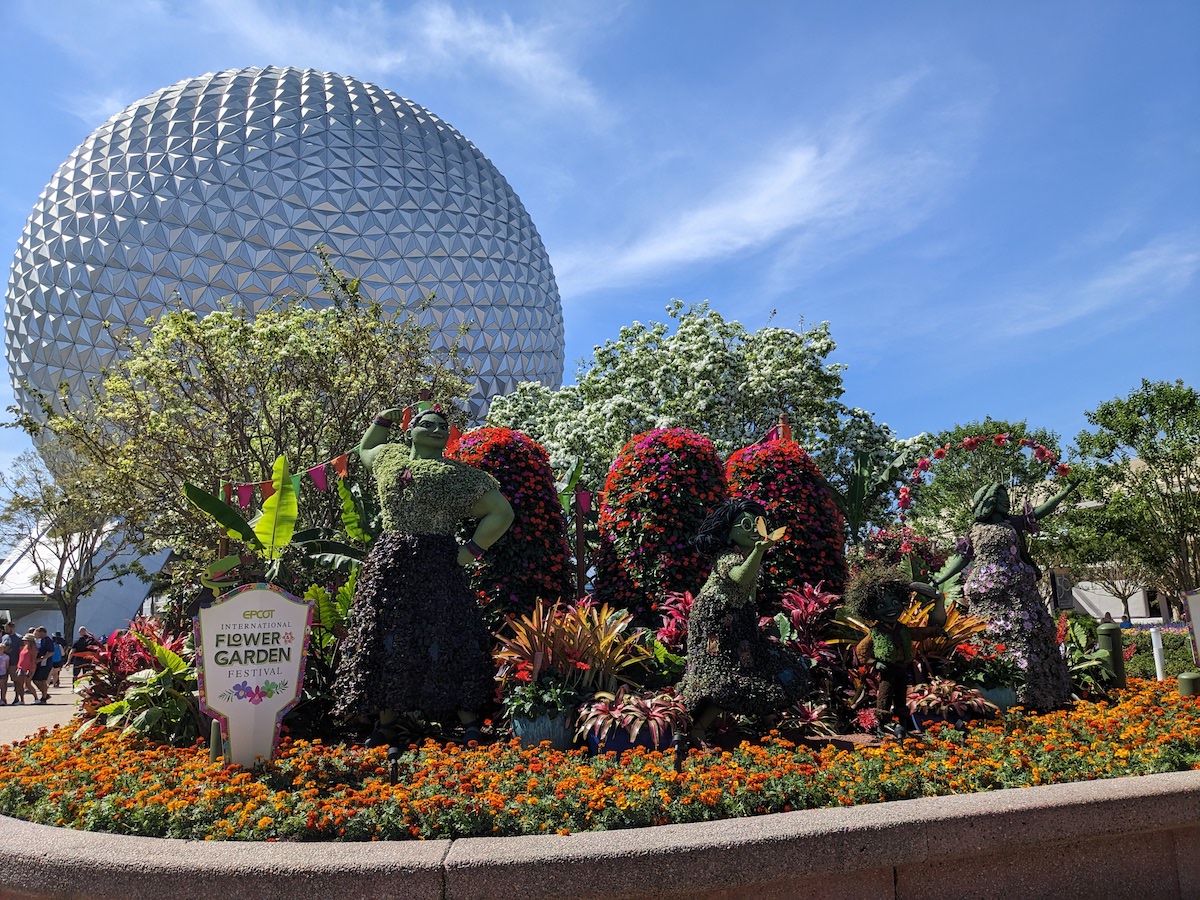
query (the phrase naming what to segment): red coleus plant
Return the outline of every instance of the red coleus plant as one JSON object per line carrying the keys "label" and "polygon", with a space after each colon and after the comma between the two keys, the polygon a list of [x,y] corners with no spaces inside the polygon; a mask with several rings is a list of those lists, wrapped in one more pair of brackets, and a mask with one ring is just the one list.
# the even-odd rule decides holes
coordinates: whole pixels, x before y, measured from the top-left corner
{"label": "red coleus plant", "polygon": [[88,716],[94,716],[99,708],[123,697],[130,684],[130,676],[147,669],[158,671],[163,668],[150,646],[156,644],[180,655],[184,654],[188,633],[176,633],[168,630],[158,618],[139,616],[131,620],[129,630],[115,630],[104,642],[85,651],[76,652],[72,658],[88,667],[87,679],[82,690],[82,705]]}
{"label": "red coleus plant", "polygon": [[802,589],[786,591],[781,600],[781,611],[773,618],[763,617],[759,624],[791,650],[805,657],[812,666],[828,667],[840,665],[839,653],[824,639],[833,623],[840,604],[840,596],[832,592],[824,591],[822,585],[805,584]]}
{"label": "red coleus plant", "polygon": [[658,607],[662,623],[655,636],[665,646],[673,652],[680,653],[685,651],[688,631],[688,618],[695,598],[690,592],[672,593],[667,595]]}
{"label": "red coleus plant", "polygon": [[654,600],[672,592],[697,591],[707,576],[713,562],[690,544],[709,511],[729,496],[724,469],[710,439],[684,428],[656,429],[632,437],[609,469],[599,515],[599,546],[595,560],[595,600],[631,610],[640,625],[657,628]]}
{"label": "red coleus plant", "polygon": [[[512,506],[515,520],[507,533],[489,548],[470,575],[472,586],[486,610],[490,625],[496,629],[507,616],[529,612],[539,598],[554,600],[571,595],[571,575],[565,518],[545,449],[522,433],[506,428],[480,428],[463,436],[451,457],[489,473],[500,483],[500,490]],[[475,523],[465,523],[463,541],[469,538]]]}
{"label": "red coleus plant", "polygon": [[844,544],[843,518],[817,466],[797,442],[777,439],[739,450],[730,456],[726,468],[731,496],[753,498],[767,510],[767,521],[773,529],[784,525],[788,532],[764,557],[758,607],[764,612],[775,611],[787,591],[798,585],[823,583],[827,591],[840,592],[847,578]]}

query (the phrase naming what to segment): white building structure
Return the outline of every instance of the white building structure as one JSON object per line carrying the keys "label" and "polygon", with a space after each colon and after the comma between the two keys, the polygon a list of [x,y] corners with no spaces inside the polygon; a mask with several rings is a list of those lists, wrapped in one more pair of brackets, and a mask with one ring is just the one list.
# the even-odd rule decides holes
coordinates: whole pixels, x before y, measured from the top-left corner
{"label": "white building structure", "polygon": [[[34,542],[50,540],[43,534],[21,541],[0,565],[0,615],[15,622],[20,633],[32,627],[43,626],[51,633],[62,630],[63,618],[56,603],[45,596],[38,585],[38,569],[33,560],[31,552]],[[76,629],[82,625],[98,637],[117,629],[126,628],[131,618],[139,613],[151,587],[135,575],[124,575],[119,578],[104,580],[87,596],[80,601],[76,613]],[[117,568],[139,560],[138,554],[131,551],[115,558],[100,574],[100,579],[107,579]],[[163,551],[153,556],[140,558],[141,564],[150,572],[158,571],[166,562],[170,551]]]}

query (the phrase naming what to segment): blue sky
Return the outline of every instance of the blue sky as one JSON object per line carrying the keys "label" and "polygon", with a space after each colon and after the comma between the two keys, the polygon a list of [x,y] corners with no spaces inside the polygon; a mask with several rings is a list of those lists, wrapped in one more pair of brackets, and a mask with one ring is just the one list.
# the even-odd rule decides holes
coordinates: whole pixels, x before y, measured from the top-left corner
{"label": "blue sky", "polygon": [[[0,9],[0,122],[0,245],[10,255],[37,196],[66,156],[109,115],[161,87],[209,71],[255,64],[324,68],[380,84],[431,109],[489,155],[525,203],[550,253],[564,303],[569,381],[577,361],[629,321],[662,319],[668,300],[705,301],[749,326],[829,320],[845,371],[846,403],[870,410],[904,437],[992,415],[1052,428],[1069,441],[1085,424],[1084,411],[1136,387],[1142,377],[1200,383],[1200,4],[1187,0],[974,3],[916,2],[371,3],[250,0],[103,3],[8,0]],[[0,432],[0,457],[26,447],[22,437]],[[12,402],[5,378],[0,403]]]}

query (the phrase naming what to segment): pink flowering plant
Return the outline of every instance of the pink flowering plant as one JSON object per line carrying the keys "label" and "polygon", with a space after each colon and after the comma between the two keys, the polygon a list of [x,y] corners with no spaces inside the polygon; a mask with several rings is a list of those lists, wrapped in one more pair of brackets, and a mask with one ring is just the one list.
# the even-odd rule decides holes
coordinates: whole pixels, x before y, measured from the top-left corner
{"label": "pink flowering plant", "polygon": [[772,615],[777,611],[785,593],[800,585],[823,585],[827,591],[840,592],[847,579],[843,517],[824,479],[813,460],[798,443],[788,440],[771,440],[740,450],[731,455],[726,465],[731,496],[752,498],[764,506],[770,528],[787,527],[787,532],[763,560],[758,598],[760,611]]}
{"label": "pink flowering plant", "polygon": [[656,429],[635,436],[625,445],[609,471],[599,514],[600,543],[595,560],[595,600],[631,611],[638,624],[656,629],[655,602],[666,593],[698,590],[709,573],[712,561],[690,544],[709,511],[729,496],[724,468],[709,438],[683,428]]}

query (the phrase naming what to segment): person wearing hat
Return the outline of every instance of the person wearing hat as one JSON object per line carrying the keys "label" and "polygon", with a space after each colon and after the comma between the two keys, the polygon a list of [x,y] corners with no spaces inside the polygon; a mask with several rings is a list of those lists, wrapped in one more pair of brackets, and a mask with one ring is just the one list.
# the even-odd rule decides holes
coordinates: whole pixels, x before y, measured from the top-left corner
{"label": "person wearing hat", "polygon": [[78,629],[78,636],[72,645],[69,657],[73,671],[73,684],[79,680],[80,676],[91,668],[92,662],[92,649],[100,644],[96,637],[85,627],[81,625]]}
{"label": "person wearing hat", "polygon": [[53,665],[53,657],[55,649],[55,645],[44,626],[39,626],[33,631],[37,644],[37,665],[31,680],[33,685],[41,695],[35,702],[44,705],[49,702],[50,696],[48,692],[49,682]]}

